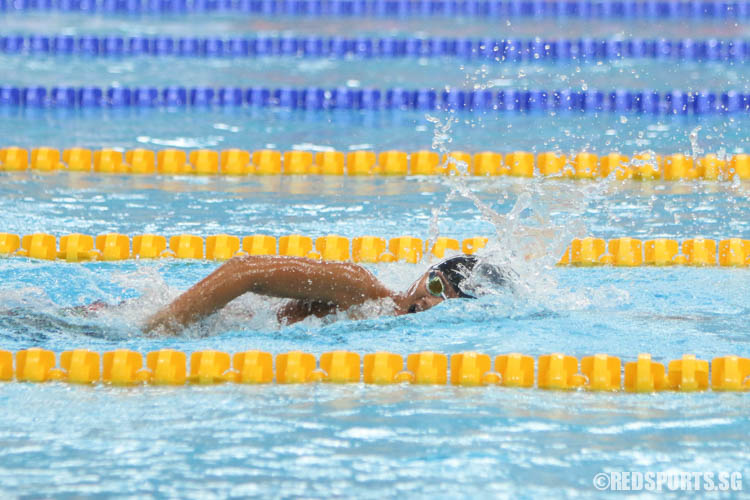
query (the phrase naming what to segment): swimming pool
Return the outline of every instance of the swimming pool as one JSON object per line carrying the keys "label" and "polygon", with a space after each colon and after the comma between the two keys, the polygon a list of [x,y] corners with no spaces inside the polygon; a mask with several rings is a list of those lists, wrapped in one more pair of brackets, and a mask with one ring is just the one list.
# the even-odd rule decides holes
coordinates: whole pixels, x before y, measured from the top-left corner
{"label": "swimming pool", "polygon": [[[413,236],[462,238],[513,234],[516,239],[492,244],[538,258],[514,261],[524,283],[516,294],[501,293],[475,301],[451,301],[418,315],[332,322],[313,320],[281,328],[258,297],[245,297],[224,312],[175,338],[148,338],[139,331],[139,320],[216,267],[212,261],[175,260],[71,263],[14,258],[0,259],[0,348],[15,351],[34,346],[52,350],[126,348],[145,353],[157,349],[285,352],[296,349],[316,354],[341,349],[362,354],[381,350],[405,354],[427,351],[543,354],[561,352],[578,357],[604,352],[630,362],[642,351],[665,363],[689,352],[704,360],[729,354],[750,357],[746,297],[750,280],[744,269],[671,267],[575,268],[553,266],[573,236],[707,238],[743,237],[750,231],[747,182],[564,181],[551,179],[467,178],[464,183],[498,215],[534,201],[514,218],[486,219],[469,199],[451,194],[458,180],[447,177],[370,177],[274,176],[262,177],[124,176],[62,172],[0,172],[0,231],[21,234],[44,233],[271,234]],[[176,497],[316,497],[597,496],[591,479],[601,471],[747,471],[745,394],[712,392],[635,394],[476,387],[343,384],[239,385],[122,388],[98,385],[3,383],[0,387],[4,423],[0,424],[0,490],[9,497],[127,496]],[[280,109],[22,109],[2,108],[2,146],[195,148],[419,150],[434,144],[435,128],[419,111],[292,111]],[[296,59],[225,61],[153,58],[113,60],[2,55],[12,68],[2,84],[27,85],[280,85],[338,86],[354,80],[378,87],[395,86],[387,72],[392,69],[404,87],[456,85],[481,68],[450,59],[415,65],[407,61],[316,61],[323,66],[300,75]],[[441,122],[458,116],[442,148],[465,150],[635,152],[748,152],[745,114],[678,117],[607,113],[457,114],[434,112]],[[563,75],[595,87],[745,90],[747,68],[709,63],[677,63],[663,73],[655,61],[623,61],[604,65],[517,64],[493,66],[483,78],[509,80],[501,85],[523,87],[525,67],[542,87]],[[259,22],[209,18],[205,25],[195,19],[171,18],[164,29],[203,35],[257,32]],[[80,16],[7,13],[8,32],[70,32]],[[440,20],[367,20],[362,30],[374,36],[420,30],[449,33],[450,23]],[[391,263],[367,266],[394,289],[408,286],[428,264]],[[90,32],[150,33],[162,26],[150,18],[123,21],[100,16]],[[63,309],[97,300],[131,303],[99,316],[82,318]],[[270,18],[268,32],[291,30],[321,35],[339,29]],[[463,30],[495,35],[492,24],[463,20]],[[537,33],[533,20],[512,20],[515,33]],[[580,36],[585,24],[571,21],[560,28],[566,36]],[[714,23],[697,23],[706,37],[725,33]],[[654,25],[640,22],[631,30],[647,34]],[[699,127],[696,144],[689,133]],[[673,23],[674,36],[685,36]]]}

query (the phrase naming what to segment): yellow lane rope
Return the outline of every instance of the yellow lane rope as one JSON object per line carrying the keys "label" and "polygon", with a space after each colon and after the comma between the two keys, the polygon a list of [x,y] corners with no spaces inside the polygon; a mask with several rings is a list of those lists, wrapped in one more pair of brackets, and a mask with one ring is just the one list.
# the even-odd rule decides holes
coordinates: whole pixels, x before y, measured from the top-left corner
{"label": "yellow lane rope", "polygon": [[[257,234],[242,237],[225,234],[211,235],[204,238],[198,235],[182,234],[169,237],[154,234],[128,235],[113,233],[96,235],[69,234],[58,237],[43,232],[23,236],[11,233],[0,233],[0,256],[15,256],[72,262],[167,258],[225,260],[241,255],[278,255],[304,257],[332,261],[351,261],[359,263],[420,262],[429,255],[439,258],[455,253],[473,254],[485,247],[489,240],[485,237],[472,237],[461,240],[441,236],[432,242],[411,236],[403,236],[387,239],[375,236],[347,237],[336,235],[328,235],[316,237],[295,234],[276,237],[269,235]],[[698,237],[681,241],[665,238],[643,240],[627,237],[605,240],[600,238],[588,237],[573,240],[560,260],[558,265],[589,266],[610,265],[628,267],[673,265],[743,267],[750,265],[750,240],[735,238],[717,240]]]}
{"label": "yellow lane rope", "polygon": [[322,353],[317,361],[312,353],[293,351],[276,355],[267,352],[253,351],[230,353],[212,350],[196,351],[189,356],[184,352],[167,348],[150,352],[145,357],[139,352],[121,349],[100,353],[84,349],[64,351],[59,356],[59,366],[54,351],[36,348],[15,352],[0,350],[0,381],[44,382],[55,381],[84,384],[103,383],[115,385],[151,384],[160,385],[211,384],[228,382],[250,384],[284,384],[317,382],[383,384],[405,383],[430,385],[493,386],[566,390],[575,389],[602,391],[652,392],[669,390],[682,391],[746,391],[750,389],[750,359],[736,356],[716,357],[710,362],[688,354],[665,365],[651,360],[651,354],[639,354],[636,360],[623,364],[618,357],[599,354],[578,358],[560,353],[551,353],[537,358],[517,353],[501,354],[492,359],[487,353],[467,352],[449,355],[429,351],[410,354],[404,359],[403,355],[387,352],[368,353],[362,357],[356,352],[338,351]]}
{"label": "yellow lane rope", "polygon": [[557,152],[534,153],[523,151],[503,153],[488,151],[473,153],[455,151],[441,156],[433,151],[386,151],[378,153],[367,150],[344,152],[281,151],[264,149],[251,152],[239,149],[216,150],[202,149],[187,151],[176,149],[151,150],[145,149],[120,150],[112,149],[94,150],[76,147],[62,150],[42,146],[29,150],[18,147],[0,148],[0,171],[25,171],[50,172],[63,171],[123,174],[198,175],[334,175],[363,176],[452,175],[534,177],[547,177],[577,179],[592,179],[605,178],[672,181],[697,179],[712,180],[750,179],[750,154],[723,156],[711,154],[695,158],[681,154],[658,155],[650,152],[639,153],[631,157],[615,152],[599,156],[587,151],[568,156]]}

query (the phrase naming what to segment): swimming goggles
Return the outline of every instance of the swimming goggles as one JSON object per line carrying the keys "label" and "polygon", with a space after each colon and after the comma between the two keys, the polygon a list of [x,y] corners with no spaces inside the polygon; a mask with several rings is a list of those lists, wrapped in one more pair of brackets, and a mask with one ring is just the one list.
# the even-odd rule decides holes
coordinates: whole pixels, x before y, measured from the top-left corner
{"label": "swimming goggles", "polygon": [[434,271],[429,274],[427,285],[427,289],[430,294],[436,297],[440,297],[445,299],[445,286],[443,280],[438,273]]}

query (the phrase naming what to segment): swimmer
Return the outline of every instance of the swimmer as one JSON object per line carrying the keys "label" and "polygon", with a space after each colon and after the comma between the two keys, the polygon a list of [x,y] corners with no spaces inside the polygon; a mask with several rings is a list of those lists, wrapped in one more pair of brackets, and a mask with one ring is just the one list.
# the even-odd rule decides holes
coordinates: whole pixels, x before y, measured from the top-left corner
{"label": "swimmer", "polygon": [[431,267],[404,292],[396,292],[389,289],[364,267],[351,263],[318,261],[305,258],[280,256],[244,256],[232,258],[147,320],[144,328],[146,332],[173,334],[221,309],[234,299],[246,293],[290,299],[277,313],[279,321],[286,324],[298,322],[310,316],[323,317],[370,301],[387,299],[393,302],[395,316],[428,310],[446,299],[461,298],[475,298],[476,293],[470,279],[479,273],[495,285],[504,286],[510,281],[508,273],[471,255],[459,255],[445,260]]}

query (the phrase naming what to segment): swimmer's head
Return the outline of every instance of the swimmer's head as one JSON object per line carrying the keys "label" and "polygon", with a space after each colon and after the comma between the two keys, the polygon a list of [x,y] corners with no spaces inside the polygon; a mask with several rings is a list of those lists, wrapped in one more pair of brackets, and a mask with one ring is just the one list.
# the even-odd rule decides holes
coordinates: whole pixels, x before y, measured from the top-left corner
{"label": "swimmer's head", "polygon": [[477,298],[485,287],[504,287],[510,283],[509,272],[497,266],[485,262],[473,255],[458,255],[444,260],[430,267],[403,295],[404,313],[412,313],[426,310],[438,304],[444,300],[454,298]]}

